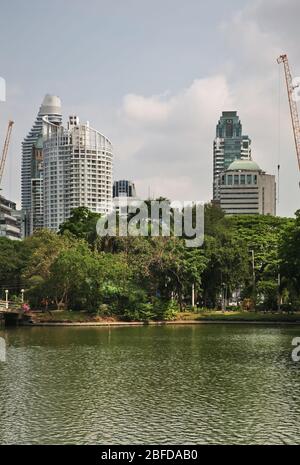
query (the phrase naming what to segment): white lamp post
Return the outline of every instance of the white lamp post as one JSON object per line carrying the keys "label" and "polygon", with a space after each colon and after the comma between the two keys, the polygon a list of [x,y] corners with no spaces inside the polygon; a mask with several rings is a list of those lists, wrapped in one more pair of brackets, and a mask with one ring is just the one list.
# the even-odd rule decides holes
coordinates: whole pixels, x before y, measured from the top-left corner
{"label": "white lamp post", "polygon": [[192,287],[192,306],[194,309],[195,305],[195,285],[193,282]]}
{"label": "white lamp post", "polygon": [[21,289],[21,302],[24,303],[24,289]]}
{"label": "white lamp post", "polygon": [[6,309],[8,309],[8,292],[10,291],[6,290],[5,291],[5,297],[6,305]]}

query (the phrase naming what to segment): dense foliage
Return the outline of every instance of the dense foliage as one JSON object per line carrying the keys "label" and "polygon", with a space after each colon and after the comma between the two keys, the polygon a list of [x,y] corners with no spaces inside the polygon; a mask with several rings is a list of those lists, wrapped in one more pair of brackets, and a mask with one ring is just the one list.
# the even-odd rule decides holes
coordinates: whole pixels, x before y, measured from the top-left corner
{"label": "dense foliage", "polygon": [[205,205],[205,240],[203,246],[198,248],[187,248],[183,239],[175,237],[123,237],[99,238],[96,234],[97,215],[82,207],[73,211],[71,218],[62,225],[58,234],[43,230],[21,242],[0,238],[0,285],[3,298],[5,288],[10,290],[10,296],[20,294],[21,287],[25,289],[27,299],[33,308],[42,308],[45,303],[53,308],[62,308],[76,310],[87,310],[103,316],[115,316],[125,319],[147,320],[152,319],[172,319],[179,308],[190,306],[193,286],[197,306],[215,308],[227,305],[233,299],[251,307],[260,306],[266,310],[276,309],[280,303],[282,307],[299,308],[300,294],[300,210],[296,215],[296,220],[267,216],[241,216],[225,217],[220,209],[211,205]]}

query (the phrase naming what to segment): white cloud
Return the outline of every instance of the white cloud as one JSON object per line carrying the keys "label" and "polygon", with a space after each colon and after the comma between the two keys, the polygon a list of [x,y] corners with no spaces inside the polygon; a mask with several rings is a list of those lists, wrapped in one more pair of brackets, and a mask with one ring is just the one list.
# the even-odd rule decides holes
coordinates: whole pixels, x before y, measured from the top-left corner
{"label": "white cloud", "polygon": [[[148,195],[148,188],[158,196],[162,195],[174,199],[189,199],[209,200],[211,196],[211,166],[212,162],[211,153],[212,141],[216,121],[222,109],[226,108],[231,109],[232,101],[227,83],[224,76],[220,75],[209,78],[196,80],[188,87],[175,95],[151,96],[147,97],[133,94],[125,95],[120,113],[120,124],[124,129],[117,152],[122,153],[126,152],[126,148],[130,147],[131,151],[124,160],[120,160],[119,171],[128,170],[130,164],[130,175],[136,182],[139,194],[143,196]],[[135,139],[137,145],[133,148]]]}
{"label": "white cloud", "polygon": [[134,94],[129,94],[124,97],[122,112],[126,118],[134,123],[140,124],[141,123],[146,126],[159,125],[165,123],[168,119],[169,114],[170,110],[170,105],[166,102],[162,101],[159,97],[154,96],[149,98],[142,96]]}
{"label": "white cloud", "polygon": [[[235,14],[229,22],[222,24],[221,30],[228,47],[228,60],[222,63],[221,74],[194,80],[187,88],[180,91],[175,95],[150,96],[131,94],[125,96],[119,114],[119,125],[122,129],[117,153],[124,153],[118,170],[136,180],[140,195],[147,195],[149,184],[156,195],[163,195],[173,199],[182,198],[209,200],[211,196],[212,172],[212,143],[218,118],[223,110],[237,110],[243,124],[243,132],[252,138],[253,146],[253,158],[268,172],[275,174],[279,160],[281,164],[281,194],[279,214],[292,214],[299,206],[298,178],[296,158],[287,103],[287,97],[282,75],[279,87],[276,57],[290,46],[294,54],[295,32],[293,26],[289,32],[289,23],[294,24],[294,15],[300,16],[300,4],[295,1],[256,1]],[[279,123],[279,88],[281,102],[281,113],[280,136],[278,135]],[[281,31],[281,18],[284,18]],[[279,141],[282,148],[279,152]],[[130,153],[125,149],[130,147]]]}
{"label": "white cloud", "polygon": [[196,79],[190,86],[173,96],[153,96],[147,97],[139,95],[131,94],[125,96],[120,114],[125,122],[146,130],[167,129],[171,127],[180,131],[187,131],[192,130],[198,127],[199,120],[210,116],[215,113],[216,106],[226,105],[230,104],[230,98],[228,86],[224,76],[220,75],[204,79]]}

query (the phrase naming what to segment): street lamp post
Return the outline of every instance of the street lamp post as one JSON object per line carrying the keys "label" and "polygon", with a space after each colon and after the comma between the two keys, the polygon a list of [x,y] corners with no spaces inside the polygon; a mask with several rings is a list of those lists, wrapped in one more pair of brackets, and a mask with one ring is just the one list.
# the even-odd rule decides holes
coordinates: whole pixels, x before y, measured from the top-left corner
{"label": "street lamp post", "polygon": [[281,310],[281,299],[280,290],[281,280],[281,276],[279,272],[278,273],[278,312],[282,311]]}
{"label": "street lamp post", "polygon": [[195,306],[195,285],[193,282],[192,287],[192,308],[196,307]]}
{"label": "street lamp post", "polygon": [[23,305],[24,301],[24,289],[21,289],[21,302]]}
{"label": "street lamp post", "polygon": [[9,308],[8,303],[8,292],[9,292],[6,288],[5,293],[6,310],[7,309]]}
{"label": "street lamp post", "polygon": [[253,287],[254,292],[255,290],[255,257],[254,250],[252,249],[249,251],[251,252],[252,260],[252,271]]}
{"label": "street lamp post", "polygon": [[253,292],[253,298],[255,298],[256,283],[255,282],[255,254],[253,249],[251,249],[250,252],[251,252],[252,262],[252,276]]}
{"label": "street lamp post", "polygon": [[224,283],[222,283],[222,311],[225,311],[226,307],[226,284]]}

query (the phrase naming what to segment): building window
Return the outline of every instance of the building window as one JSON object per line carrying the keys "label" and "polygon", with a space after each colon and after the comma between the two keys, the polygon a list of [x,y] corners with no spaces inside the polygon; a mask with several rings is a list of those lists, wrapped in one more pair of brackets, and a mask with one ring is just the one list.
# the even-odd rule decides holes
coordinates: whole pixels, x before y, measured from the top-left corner
{"label": "building window", "polygon": [[231,119],[227,119],[229,120],[226,120],[226,137],[231,138],[233,137],[233,121]]}
{"label": "building window", "polygon": [[252,184],[252,176],[253,175],[249,174],[247,176],[247,183],[248,185]]}
{"label": "building window", "polygon": [[232,180],[233,182],[232,177],[232,175],[228,175],[227,179],[227,183],[228,185],[232,185]]}
{"label": "building window", "polygon": [[246,179],[245,180],[245,175],[243,174],[241,174],[240,179],[240,183],[243,185],[245,185]]}
{"label": "building window", "polygon": [[234,175],[234,185],[238,185],[239,183],[239,175]]}

